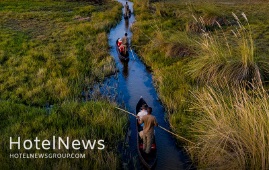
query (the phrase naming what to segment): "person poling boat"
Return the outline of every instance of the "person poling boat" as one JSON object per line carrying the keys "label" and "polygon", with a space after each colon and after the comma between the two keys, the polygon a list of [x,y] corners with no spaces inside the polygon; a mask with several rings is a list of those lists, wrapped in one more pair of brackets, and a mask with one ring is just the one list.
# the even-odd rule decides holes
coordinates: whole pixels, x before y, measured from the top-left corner
{"label": "person poling boat", "polygon": [[[158,126],[158,127],[167,132],[182,140],[186,142],[190,142],[189,143],[194,145],[195,143],[177,134],[176,134],[169,130],[159,125]],[[135,117],[136,117],[138,116],[134,114],[123,109],[116,107],[115,108],[131,115]]]}
{"label": "person poling boat", "polygon": [[149,154],[151,150],[152,142],[153,144],[154,132],[154,126],[158,126],[157,120],[156,120],[155,116],[151,115],[152,111],[152,108],[148,106],[147,111],[148,114],[143,116],[144,117],[140,118],[139,123],[140,125],[144,123],[143,130],[142,138],[143,140],[143,149],[145,153]]}
{"label": "person poling boat", "polygon": [[[152,107],[147,107],[147,104],[143,98],[141,97],[137,104],[136,109],[136,115],[134,115],[137,119],[136,123],[137,127],[137,142],[138,154],[140,159],[144,166],[148,169],[152,169],[155,164],[156,164],[157,156],[157,151],[155,139],[154,130],[154,126],[158,126],[156,119],[153,115],[151,115],[152,111]],[[144,126],[142,128],[141,124],[143,124],[144,122]]]}
{"label": "person poling boat", "polygon": [[131,11],[129,7],[128,2],[126,2],[126,4],[124,6],[124,19],[126,19],[130,18],[131,14]]}
{"label": "person poling boat", "polygon": [[[138,123],[142,121],[139,120],[138,113],[142,110],[143,106],[143,105],[147,104],[145,100],[141,97],[136,106],[136,114],[130,112],[125,110],[118,107],[115,107],[115,108],[131,115],[137,118],[136,124],[137,132],[137,142],[138,156],[141,161],[142,164],[148,169],[153,169],[156,164],[157,160],[157,146],[155,140],[155,136],[153,132],[153,138],[152,143],[149,154],[146,154],[146,153],[143,148],[143,141],[139,134],[139,132],[143,131],[142,129],[144,128]],[[171,134],[180,139],[193,145],[195,145],[195,143],[179,135],[174,133],[167,129],[163,127],[156,122],[157,123],[152,126],[153,129],[156,124],[157,126],[157,127]],[[150,109],[150,116],[152,113],[152,109]],[[142,119],[143,121],[144,117],[144,115]]]}
{"label": "person poling boat", "polygon": [[128,35],[126,32],[122,38],[121,38],[123,46],[124,46],[124,55],[126,55],[128,50],[129,44],[129,40]]}

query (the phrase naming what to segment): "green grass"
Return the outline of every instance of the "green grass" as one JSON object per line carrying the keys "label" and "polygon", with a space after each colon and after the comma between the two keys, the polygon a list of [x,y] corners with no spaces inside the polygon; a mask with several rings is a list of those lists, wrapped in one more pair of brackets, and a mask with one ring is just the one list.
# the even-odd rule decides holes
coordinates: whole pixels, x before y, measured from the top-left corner
{"label": "green grass", "polygon": [[[133,33],[133,45],[143,61],[152,69],[155,83],[161,99],[165,106],[168,113],[168,118],[172,128],[175,132],[197,143],[194,147],[188,143],[184,143],[191,148],[197,148],[189,151],[193,156],[193,160],[197,167],[202,169],[211,168],[226,168],[230,166],[237,169],[239,164],[248,169],[260,169],[269,166],[265,163],[268,158],[267,156],[257,156],[256,162],[263,162],[264,164],[254,164],[250,157],[257,154],[262,155],[264,152],[256,152],[252,150],[241,148],[240,154],[236,155],[238,150],[234,150],[233,157],[228,158],[220,154],[214,161],[214,154],[222,149],[222,145],[216,146],[211,145],[209,139],[211,135],[215,135],[211,130],[204,135],[205,128],[195,126],[201,120],[212,118],[208,115],[200,114],[207,112],[206,105],[207,100],[211,100],[210,96],[200,98],[204,93],[200,91],[206,86],[213,89],[218,88],[223,88],[223,93],[218,92],[216,101],[228,98],[227,104],[222,107],[238,101],[231,99],[236,89],[242,100],[256,101],[260,99],[251,94],[257,92],[250,88],[245,92],[242,88],[238,90],[238,86],[240,87],[251,82],[259,85],[264,84],[266,89],[268,78],[268,47],[269,38],[267,35],[269,22],[263,17],[268,15],[268,4],[263,1],[232,1],[227,0],[220,2],[210,0],[205,2],[197,0],[182,2],[172,0],[155,2],[148,4],[140,0],[135,0],[136,22],[132,27]],[[248,124],[254,127],[254,123],[242,118],[242,122],[234,121],[229,130],[235,132],[238,137],[247,130],[244,126]],[[259,110],[259,106],[250,103],[245,111],[249,116],[253,113],[250,108]],[[246,138],[246,143],[257,146],[263,141],[262,137],[252,142],[250,138]],[[237,111],[235,107],[231,107],[226,113],[223,107],[223,117],[229,119],[229,113]],[[209,122],[202,122],[204,126],[207,126],[213,129],[218,129],[217,125]],[[262,117],[253,117],[251,118],[267,122],[269,119],[260,112]],[[200,110],[194,110],[190,109],[197,105],[197,97],[204,105],[199,105]],[[248,135],[254,136],[261,133],[257,131],[251,130]],[[220,141],[221,137],[216,135],[214,139],[216,143]],[[234,17],[232,13],[236,14],[240,18],[238,20]],[[265,130],[261,132],[268,136],[268,131]],[[235,138],[233,142],[243,142]],[[247,22],[245,17],[241,15],[243,12],[247,17]],[[235,32],[236,36],[232,33],[231,29]],[[233,127],[236,123],[238,127]],[[207,149],[213,146],[213,149]],[[235,162],[240,159],[239,163]],[[196,94],[194,98],[192,94]]]}
{"label": "green grass", "polygon": [[[78,2],[54,1],[18,1],[2,0],[0,4],[0,128],[1,139],[0,156],[1,167],[5,169],[98,169],[118,169],[121,165],[118,149],[119,143],[123,140],[127,126],[127,116],[120,114],[114,109],[115,104],[103,99],[81,103],[79,99],[82,91],[98,82],[103,81],[105,77],[115,73],[116,69],[113,59],[109,54],[107,33],[117,22],[121,17],[121,5],[112,1],[82,1]],[[50,139],[54,136],[67,137],[74,139],[105,139],[106,150],[81,150],[77,151],[71,150],[48,150],[15,151],[11,152],[42,153],[59,153],[63,152],[74,153],[85,153],[87,159],[9,159],[9,137],[17,137],[33,139],[37,136],[42,139]],[[48,113],[44,107],[47,104],[53,104],[52,112]]]}
{"label": "green grass", "polygon": [[103,80],[105,76],[109,75],[115,72],[114,62],[109,55],[109,50],[106,33],[119,19],[121,6],[115,3],[109,2],[104,5],[95,5],[90,2],[56,2],[50,1],[45,3],[33,1],[26,2],[22,1],[15,2],[9,1],[5,1],[1,3],[0,16],[1,30],[0,39],[0,60],[1,64],[0,71],[1,74],[0,79],[0,98],[4,100],[10,100],[22,103],[43,106],[46,102],[55,103],[60,102],[70,98],[76,98],[84,86],[92,86],[94,82]]}
{"label": "green grass", "polygon": [[[115,169],[120,166],[120,159],[117,150],[118,145],[125,135],[125,127],[127,127],[127,116],[120,113],[114,108],[115,104],[111,103],[98,101],[82,103],[74,102],[65,102],[58,106],[55,106],[49,114],[43,108],[35,108],[11,102],[0,101],[1,108],[0,113],[1,118],[0,123],[1,144],[0,151],[0,160],[2,168],[9,169],[51,169],[58,167],[57,169],[62,169],[66,168],[79,169],[80,167],[87,168],[93,168],[104,169],[111,168]],[[95,140],[103,139],[105,142],[106,149],[98,151],[97,149],[79,150],[39,150],[33,149],[29,151],[23,149],[19,150],[15,149],[9,151],[9,137],[17,138],[19,136],[23,139],[29,139],[34,140],[36,136],[41,140],[47,139],[52,141],[52,136],[61,137],[64,139],[68,137],[72,140],[76,139],[83,140]],[[86,159],[34,159],[9,159],[9,153],[81,153],[86,155]]]}

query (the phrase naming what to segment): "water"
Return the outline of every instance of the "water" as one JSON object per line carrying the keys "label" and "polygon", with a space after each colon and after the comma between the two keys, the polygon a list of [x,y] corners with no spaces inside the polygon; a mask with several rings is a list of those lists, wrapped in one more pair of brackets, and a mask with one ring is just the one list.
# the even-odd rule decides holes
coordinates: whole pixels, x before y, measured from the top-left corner
{"label": "water", "polygon": [[[142,95],[145,100],[153,109],[153,115],[157,118],[158,124],[168,129],[169,129],[169,124],[165,120],[165,111],[161,103],[158,99],[158,96],[153,84],[152,76],[143,63],[135,53],[130,51],[130,60],[127,66],[125,65],[119,60],[115,45],[117,39],[122,37],[126,31],[131,39],[132,33],[129,28],[135,20],[135,18],[133,14],[127,23],[122,16],[122,19],[115,28],[111,29],[109,36],[109,43],[111,47],[110,53],[115,58],[116,66],[119,70],[117,74],[109,78],[99,87],[103,94],[107,96],[114,97],[120,104],[123,103],[127,110],[133,113],[135,113],[136,104]],[[183,149],[176,146],[175,139],[168,133],[159,128],[155,128],[157,148],[157,160],[156,169],[160,170],[189,169],[191,168],[191,164],[186,154]],[[129,148],[124,155],[128,155],[135,160],[130,160],[131,164],[135,162],[139,162],[137,155],[136,144],[136,133],[135,118],[130,115],[130,127],[131,133],[129,139]],[[128,1],[131,11],[133,11],[133,3]],[[124,5],[127,2],[123,0],[117,0]],[[135,165],[139,170],[142,166]],[[129,165],[129,168],[135,169],[132,165]]]}

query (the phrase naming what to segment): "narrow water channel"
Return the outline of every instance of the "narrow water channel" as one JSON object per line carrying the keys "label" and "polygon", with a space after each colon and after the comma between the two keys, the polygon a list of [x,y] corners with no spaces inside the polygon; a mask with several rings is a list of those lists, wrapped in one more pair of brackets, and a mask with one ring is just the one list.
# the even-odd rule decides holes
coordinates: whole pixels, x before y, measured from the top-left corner
{"label": "narrow water channel", "polygon": [[[119,72],[115,75],[107,79],[103,84],[98,87],[102,93],[108,96],[116,96],[115,98],[120,104],[124,104],[128,111],[135,113],[136,104],[142,95],[145,100],[153,109],[153,114],[157,119],[159,125],[169,129],[169,125],[166,121],[165,116],[165,111],[162,105],[158,99],[158,95],[154,86],[151,73],[149,72],[144,64],[135,53],[130,51],[130,60],[127,66],[125,65],[119,60],[115,45],[117,39],[122,37],[126,31],[130,40],[132,36],[132,33],[129,28],[135,20],[135,16],[133,14],[127,23],[123,17],[116,27],[111,30],[109,36],[109,44],[111,47],[110,55],[114,57]],[[183,149],[176,146],[175,139],[168,133],[156,127],[155,129],[157,148],[157,160],[156,169],[161,170],[190,169],[191,164],[186,154]],[[137,155],[135,118],[130,116],[130,121],[129,148],[124,155],[130,155],[131,161],[134,164],[140,161]],[[133,3],[128,1],[122,0],[117,1],[123,4],[128,3],[132,12],[133,10]],[[134,165],[128,165],[129,169],[140,169],[142,166]]]}

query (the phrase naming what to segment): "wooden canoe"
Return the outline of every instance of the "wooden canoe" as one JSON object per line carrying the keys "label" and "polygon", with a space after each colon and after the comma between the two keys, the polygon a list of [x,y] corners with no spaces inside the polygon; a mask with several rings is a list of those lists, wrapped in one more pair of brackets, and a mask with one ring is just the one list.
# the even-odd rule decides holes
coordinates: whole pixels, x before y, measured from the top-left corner
{"label": "wooden canoe", "polygon": [[[140,137],[139,135],[139,131],[143,130],[143,129],[138,122],[138,120],[136,121],[137,133],[137,143],[138,155],[141,161],[141,163],[146,167],[144,168],[150,169],[154,168],[155,165],[157,160],[157,150],[156,146],[155,137],[151,148],[151,152],[148,154],[146,154],[143,150],[143,141]],[[136,115],[140,111],[143,104],[147,104],[145,100],[141,97],[137,104],[136,109]]]}
{"label": "wooden canoe", "polygon": [[129,60],[129,53],[128,50],[125,56],[122,52],[121,54],[119,50],[117,43],[118,45],[118,39],[116,42],[116,48],[118,55],[119,59],[124,62],[128,62]]}

